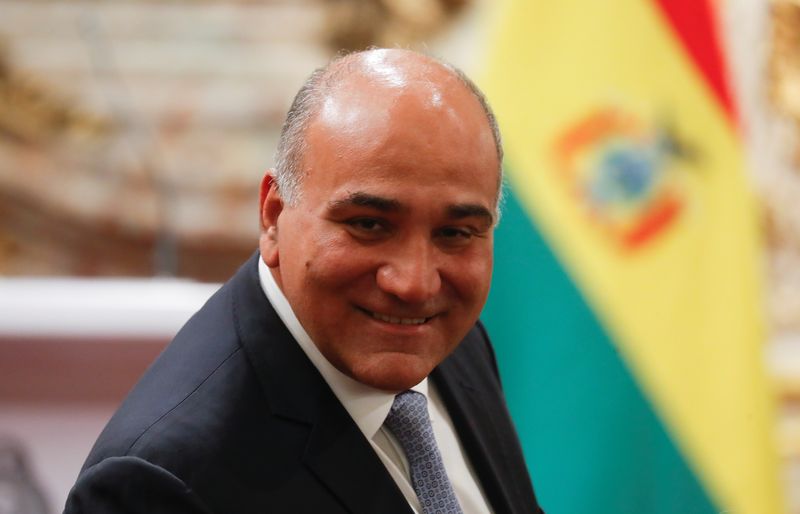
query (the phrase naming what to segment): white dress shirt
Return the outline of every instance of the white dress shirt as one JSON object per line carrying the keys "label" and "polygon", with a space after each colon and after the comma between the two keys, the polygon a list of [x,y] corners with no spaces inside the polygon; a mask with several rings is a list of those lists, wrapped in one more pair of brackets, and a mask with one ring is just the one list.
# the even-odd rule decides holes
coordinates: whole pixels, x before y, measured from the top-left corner
{"label": "white dress shirt", "polygon": [[[275,310],[294,338],[317,369],[367,439],[416,514],[421,512],[420,503],[411,484],[408,464],[402,449],[389,430],[382,425],[394,401],[394,394],[359,383],[336,369],[321,353],[303,328],[263,260],[259,259],[259,275],[262,289]],[[459,502],[465,514],[477,514],[492,513],[489,505],[458,438],[449,415],[433,383],[429,383],[427,378],[411,389],[426,395],[434,434],[447,472]]]}

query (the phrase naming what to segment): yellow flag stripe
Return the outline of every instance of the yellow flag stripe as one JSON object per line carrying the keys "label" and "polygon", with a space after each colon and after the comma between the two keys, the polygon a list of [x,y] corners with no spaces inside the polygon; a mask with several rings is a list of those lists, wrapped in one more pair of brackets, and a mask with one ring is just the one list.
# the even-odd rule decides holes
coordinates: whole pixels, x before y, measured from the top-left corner
{"label": "yellow flag stripe", "polygon": [[[656,7],[647,0],[620,0],[613,2],[510,2],[497,35],[485,85],[504,131],[512,185],[585,294],[678,443],[717,501],[737,513],[777,513],[781,510],[776,478],[777,462],[771,443],[771,411],[766,398],[767,384],[760,366],[762,357],[761,286],[757,278],[759,261],[755,210],[743,177],[741,150],[725,115]],[[600,209],[586,202],[586,169],[603,157],[597,143],[645,145],[662,131],[684,145],[682,157],[672,159],[654,196],[641,211],[623,205]],[[643,243],[625,244],[647,221],[657,225],[658,216],[667,217]],[[611,127],[579,138],[581,127],[606,115]]]}

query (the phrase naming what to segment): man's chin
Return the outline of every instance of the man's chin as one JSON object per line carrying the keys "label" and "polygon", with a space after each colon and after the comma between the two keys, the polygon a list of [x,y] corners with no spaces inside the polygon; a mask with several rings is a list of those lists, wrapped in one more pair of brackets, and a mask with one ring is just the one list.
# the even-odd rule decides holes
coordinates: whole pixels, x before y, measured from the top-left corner
{"label": "man's chin", "polygon": [[407,390],[423,381],[435,367],[429,360],[413,355],[398,353],[390,353],[372,357],[366,362],[362,362],[348,370],[342,370],[356,381],[374,388],[396,393]]}

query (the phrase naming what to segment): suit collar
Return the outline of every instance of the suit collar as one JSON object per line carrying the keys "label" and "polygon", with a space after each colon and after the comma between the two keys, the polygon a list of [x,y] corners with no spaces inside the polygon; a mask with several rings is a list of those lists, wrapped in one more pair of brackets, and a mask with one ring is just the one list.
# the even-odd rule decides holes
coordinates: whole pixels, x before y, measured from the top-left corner
{"label": "suit collar", "polygon": [[[473,329],[455,351],[435,369],[431,376],[436,384],[443,401],[452,419],[460,440],[482,487],[487,500],[496,514],[515,512],[512,489],[514,480],[510,476],[505,464],[514,461],[514,456],[506,446],[505,439],[509,434],[502,434],[498,422],[499,417],[494,415],[498,407],[499,384],[484,384],[471,379],[477,375],[486,376],[475,372],[474,365],[479,359],[467,351],[485,345],[479,339],[477,329]],[[497,391],[491,392],[493,387],[497,387]]]}
{"label": "suit collar", "polygon": [[[241,343],[254,369],[267,401],[267,408],[276,416],[302,423],[308,427],[309,434],[303,461],[348,510],[356,514],[407,514],[411,512],[405,499],[370,445],[319,373],[293,339],[265,296],[259,284],[256,253],[229,282],[234,321]],[[451,356],[439,365],[432,375],[488,500],[496,514],[515,512],[513,496],[519,497],[520,489],[531,484],[520,485],[528,476],[511,477],[503,464],[516,461],[514,449],[508,449],[508,434],[497,424],[508,415],[488,415],[499,411],[498,402],[502,397],[498,382],[482,383],[465,377],[492,377],[494,369],[475,372],[475,363],[490,361],[492,357],[474,353],[476,348],[485,348],[486,344],[477,330],[472,330]],[[343,464],[349,471],[342,473]]]}
{"label": "suit collar", "polygon": [[258,273],[261,286],[270,303],[294,339],[320,374],[367,439],[371,439],[382,425],[391,407],[395,395],[360,383],[341,372],[326,358],[314,343],[299,321],[285,296],[275,281],[268,267],[260,258],[258,264]]}
{"label": "suit collar", "polygon": [[[372,514],[376,513],[399,514],[410,514],[410,509],[407,502],[386,469],[360,431],[355,426],[352,420],[337,401],[323,413],[319,421],[313,428],[305,456],[305,461],[313,471],[339,498],[354,513]],[[350,472],[342,473],[343,464],[350,470],[358,470],[355,476]]]}
{"label": "suit collar", "polygon": [[260,286],[257,268],[259,257],[257,252],[230,281],[232,306],[236,328],[243,347],[255,371],[267,401],[267,408],[276,416],[302,423],[308,427],[309,434],[303,461],[325,486],[354,514],[373,514],[377,512],[392,514],[409,514],[410,510],[405,499],[368,442],[333,393],[328,385],[295,341],[270,304]]}

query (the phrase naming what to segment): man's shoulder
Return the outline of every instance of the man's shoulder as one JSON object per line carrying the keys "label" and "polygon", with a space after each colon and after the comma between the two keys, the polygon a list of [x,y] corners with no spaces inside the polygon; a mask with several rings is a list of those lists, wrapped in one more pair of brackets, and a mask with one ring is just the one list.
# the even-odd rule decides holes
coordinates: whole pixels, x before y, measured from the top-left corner
{"label": "man's shoulder", "polygon": [[237,301],[237,296],[241,296],[241,280],[253,277],[241,277],[243,273],[250,274],[244,268],[210,298],[202,308],[188,320],[171,342],[141,377],[107,425],[88,458],[86,468],[106,458],[126,455],[173,454],[174,451],[162,452],[158,446],[168,444],[175,448],[189,444],[206,445],[200,441],[212,435],[207,431],[220,426],[214,421],[236,416],[237,404],[250,400],[247,391],[258,391],[258,384],[242,346],[240,329],[237,325],[236,309],[242,310],[241,300]]}
{"label": "man's shoulder", "polygon": [[[174,420],[183,417],[198,399],[220,393],[215,389],[230,379],[229,375],[240,376],[247,366],[241,355],[241,350],[230,312],[230,293],[226,285],[211,297],[208,301],[181,329],[172,341],[146,371],[133,388],[109,422],[97,442],[86,463],[87,467],[105,458],[135,454],[154,441],[160,440],[154,434],[162,434],[161,439],[168,439],[170,432],[193,427],[183,424],[175,424]],[[236,383],[228,383],[225,387],[234,388]]]}
{"label": "man's shoulder", "polygon": [[257,381],[242,351],[235,348],[228,356],[220,356],[213,369],[205,373],[191,374],[174,362],[159,361],[134,389],[103,431],[84,466],[85,471],[100,463],[120,457],[130,457],[151,463],[197,486],[205,480],[202,470],[215,466],[228,459],[234,460],[242,456],[236,454],[246,452],[248,427],[267,426],[267,409]]}

